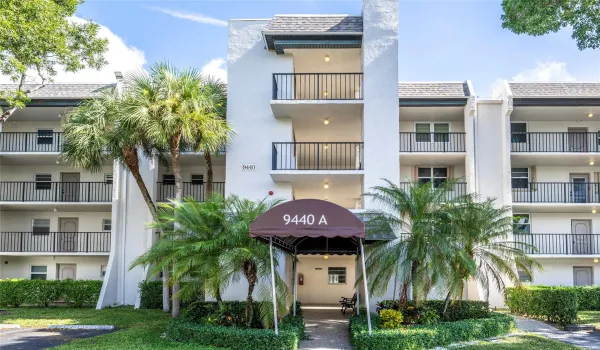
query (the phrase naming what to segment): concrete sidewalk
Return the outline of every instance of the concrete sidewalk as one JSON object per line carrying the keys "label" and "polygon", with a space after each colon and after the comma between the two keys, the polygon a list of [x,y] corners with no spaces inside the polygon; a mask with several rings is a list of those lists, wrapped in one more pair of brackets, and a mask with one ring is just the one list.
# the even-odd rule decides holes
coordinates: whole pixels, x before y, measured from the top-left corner
{"label": "concrete sidewalk", "polygon": [[326,350],[353,349],[349,339],[349,327],[348,320],[352,313],[350,310],[343,315],[339,306],[302,306],[306,331],[310,339],[301,341],[299,346],[299,350]]}
{"label": "concrete sidewalk", "polygon": [[556,328],[540,321],[529,319],[523,317],[515,316],[517,327],[520,331],[533,333],[541,335],[550,339],[556,340],[584,348],[589,349],[600,350],[600,332],[568,332],[559,330]]}
{"label": "concrete sidewalk", "polygon": [[75,339],[94,337],[112,332],[111,330],[64,330],[20,328],[22,329],[8,329],[0,330],[0,349],[5,350],[30,350],[45,349],[68,343]]}

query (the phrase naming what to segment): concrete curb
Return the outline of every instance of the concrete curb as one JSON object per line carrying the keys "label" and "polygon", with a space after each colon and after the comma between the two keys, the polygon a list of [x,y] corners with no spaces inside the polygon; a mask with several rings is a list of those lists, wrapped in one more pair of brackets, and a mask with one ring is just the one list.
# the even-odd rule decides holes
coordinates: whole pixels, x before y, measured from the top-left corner
{"label": "concrete curb", "polygon": [[63,329],[82,330],[113,330],[116,328],[112,325],[50,325],[46,328],[51,329]]}
{"label": "concrete curb", "polygon": [[18,324],[0,324],[0,329],[19,329],[20,327],[20,325]]}

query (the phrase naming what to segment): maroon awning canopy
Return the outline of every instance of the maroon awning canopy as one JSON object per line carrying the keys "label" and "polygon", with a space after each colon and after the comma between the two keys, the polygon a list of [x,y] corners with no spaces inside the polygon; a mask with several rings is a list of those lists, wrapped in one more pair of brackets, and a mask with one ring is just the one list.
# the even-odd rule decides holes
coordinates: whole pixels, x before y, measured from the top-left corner
{"label": "maroon awning canopy", "polygon": [[302,199],[283,203],[271,209],[260,216],[250,225],[250,236],[263,239],[274,238],[273,243],[282,249],[292,252],[314,254],[325,253],[336,254],[356,254],[357,240],[365,238],[365,225],[358,217],[347,209],[328,201],[313,199]]}

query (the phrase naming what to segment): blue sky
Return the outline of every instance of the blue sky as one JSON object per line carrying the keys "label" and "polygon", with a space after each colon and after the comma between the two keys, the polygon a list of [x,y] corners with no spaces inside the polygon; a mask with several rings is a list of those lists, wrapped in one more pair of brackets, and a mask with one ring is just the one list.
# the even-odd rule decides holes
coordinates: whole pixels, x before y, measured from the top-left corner
{"label": "blue sky", "polygon": [[[519,36],[501,28],[501,1],[400,1],[399,60],[399,80],[409,81],[424,80],[439,81],[472,79],[477,95],[488,96],[493,83],[499,79],[600,81],[600,50],[578,51],[568,29],[561,32],[540,37]],[[124,70],[141,63],[147,64],[166,59],[179,66],[194,66],[216,74],[223,74],[227,55],[227,28],[224,21],[234,18],[268,18],[276,14],[308,14],[337,13],[360,14],[361,1],[318,0],[274,1],[269,0],[257,1],[202,0],[170,1],[165,0],[141,1],[87,0],[77,11],[78,17],[95,21],[111,32],[111,44],[117,47],[109,57],[111,68],[122,66]]]}

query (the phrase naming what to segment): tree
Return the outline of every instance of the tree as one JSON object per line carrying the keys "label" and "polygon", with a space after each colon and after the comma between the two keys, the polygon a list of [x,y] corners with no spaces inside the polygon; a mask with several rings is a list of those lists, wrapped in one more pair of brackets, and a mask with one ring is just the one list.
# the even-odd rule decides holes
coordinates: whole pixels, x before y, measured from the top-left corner
{"label": "tree", "polygon": [[[131,96],[126,92],[120,93],[114,88],[103,92],[98,98],[85,101],[79,106],[65,115],[62,120],[63,132],[63,142],[61,158],[68,164],[93,172],[100,172],[104,165],[116,161],[124,165],[132,175],[154,220],[158,221],[158,212],[140,172],[140,155],[148,159],[161,152],[148,137],[147,133],[136,124],[131,123],[126,112],[128,106],[131,102]],[[166,304],[163,296],[163,309],[169,312],[169,306],[167,276],[163,280],[166,286]]]}
{"label": "tree", "polygon": [[[25,107],[29,100],[28,95],[44,86],[56,76],[58,68],[70,72],[75,72],[87,67],[99,69],[106,64],[104,53],[107,49],[108,41],[98,37],[99,25],[89,22],[79,23],[70,19],[83,0],[0,0],[0,72],[10,77],[12,81],[18,84],[14,90],[0,92],[0,99],[6,101],[7,105],[0,115],[0,133],[4,123],[17,109]],[[35,77],[42,81],[38,84],[27,84],[28,79]]]}
{"label": "tree", "polygon": [[449,233],[445,228],[449,218],[448,204],[454,182],[443,183],[436,187],[429,184],[412,183],[406,191],[387,180],[387,186],[375,186],[364,196],[369,196],[381,209],[367,211],[366,215],[369,219],[366,224],[367,234],[379,234],[400,233],[397,237],[389,241],[381,241],[369,247],[369,256],[366,262],[368,274],[371,280],[373,294],[384,293],[391,279],[397,277],[401,285],[399,296],[399,304],[406,304],[408,297],[408,288],[412,286],[413,299],[417,304],[421,298],[426,298],[431,287],[445,280],[450,272],[447,262],[455,257],[463,261],[467,258],[448,237]]}
{"label": "tree", "polygon": [[503,0],[502,7],[504,12],[502,16],[502,27],[508,29],[517,34],[525,34],[535,36],[539,36],[558,31],[566,27],[573,27],[572,37],[576,42],[579,50],[600,48],[600,0],[584,0],[580,1],[568,0],[539,0],[535,1],[525,0]]}
{"label": "tree", "polygon": [[158,241],[145,253],[132,263],[132,268],[139,265],[152,266],[151,274],[155,274],[170,266],[174,266],[172,280],[187,280],[178,293],[182,300],[187,300],[207,290],[218,303],[222,301],[221,293],[230,283],[232,276],[221,266],[221,255],[225,249],[223,237],[227,235],[229,224],[228,203],[223,197],[216,195],[203,202],[198,202],[192,199],[186,199],[182,202],[174,200],[169,204],[164,204],[159,207],[159,219],[150,225],[164,233],[162,238]]}

